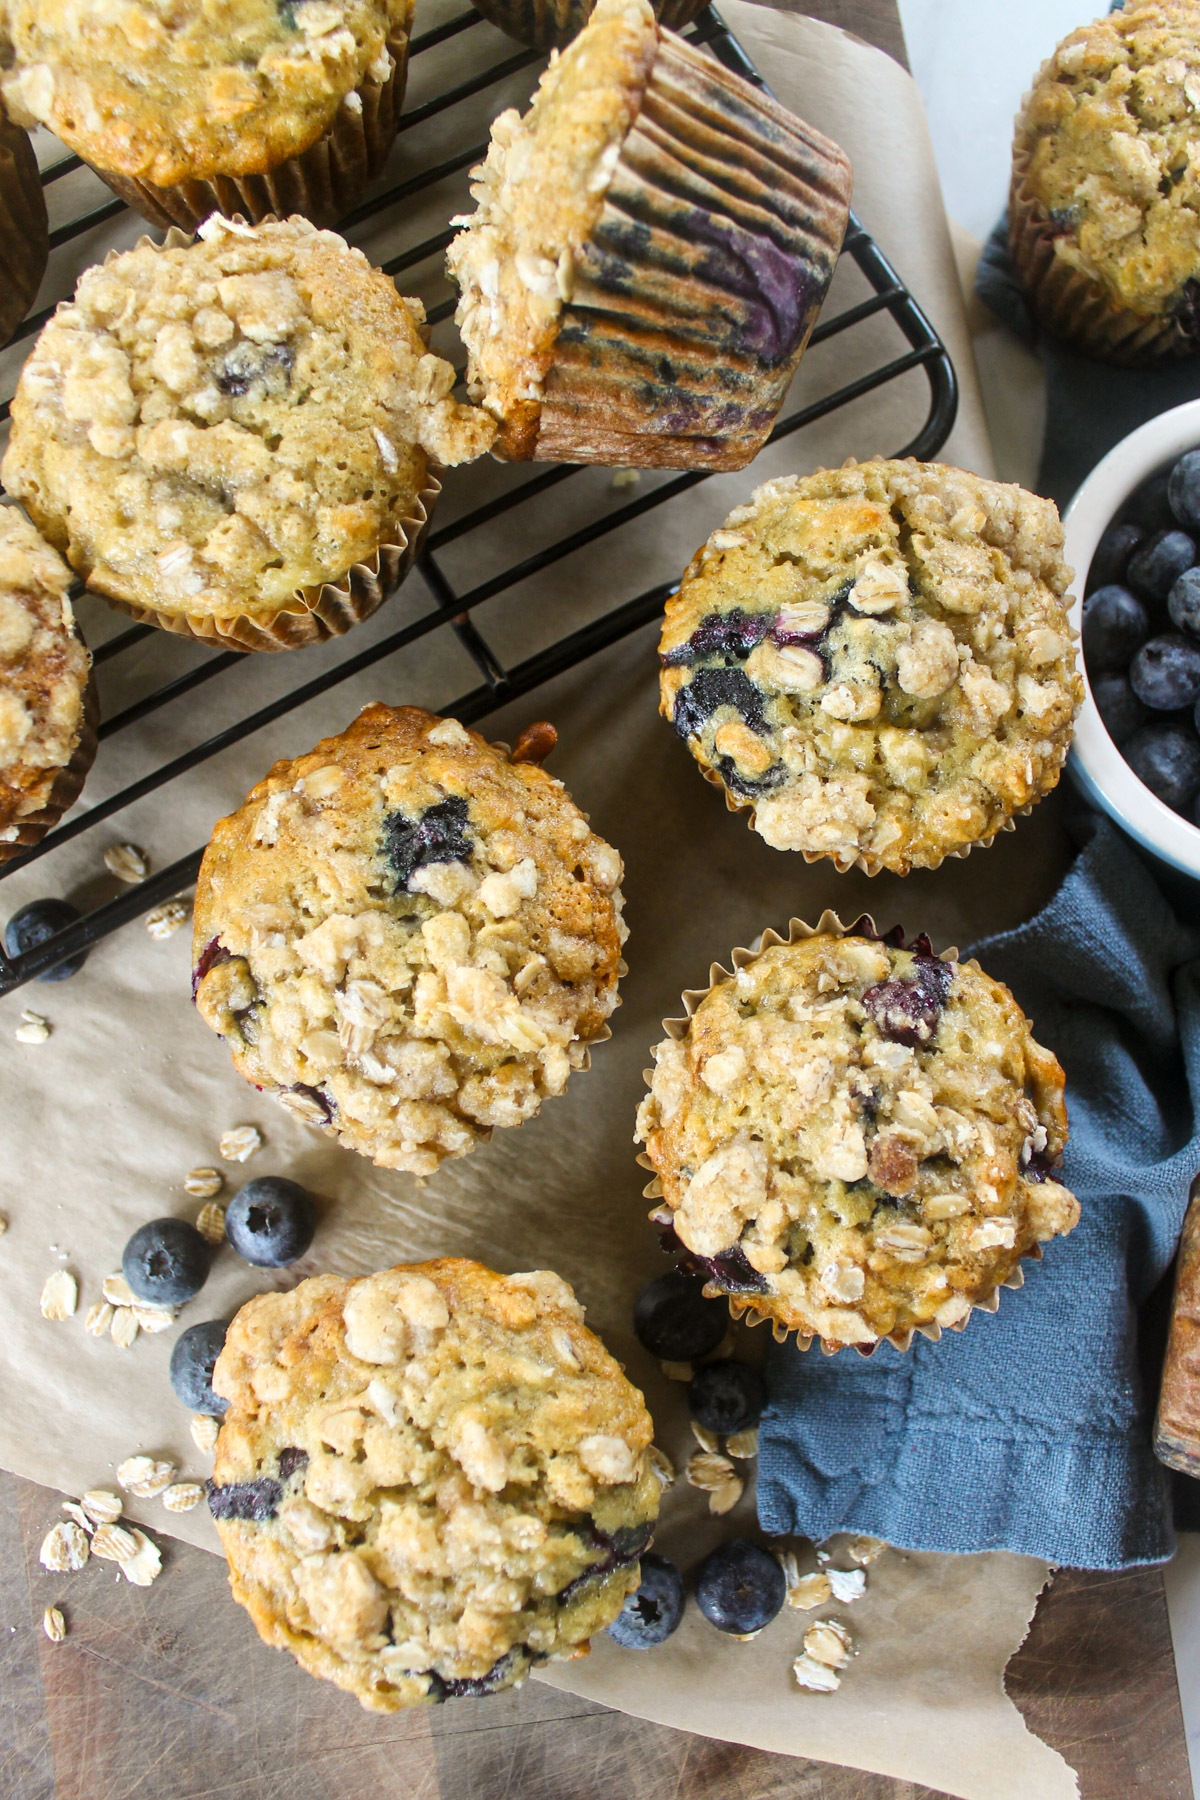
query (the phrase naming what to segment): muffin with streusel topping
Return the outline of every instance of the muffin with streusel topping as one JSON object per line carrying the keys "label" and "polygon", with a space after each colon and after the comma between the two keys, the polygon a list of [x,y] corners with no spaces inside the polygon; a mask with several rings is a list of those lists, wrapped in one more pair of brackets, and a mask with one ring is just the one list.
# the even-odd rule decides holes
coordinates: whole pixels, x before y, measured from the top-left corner
{"label": "muffin with streusel topping", "polygon": [[994,1308],[999,1284],[1019,1285],[1019,1261],[1078,1222],[1079,1203],[1053,1176],[1067,1138],[1063,1072],[1052,1053],[1039,1044],[1009,991],[974,964],[935,956],[924,936],[906,946],[900,931],[880,939],[868,920],[842,931],[831,914],[813,931],[796,921],[787,942],[768,932],[759,953],[735,952],[733,973],[714,968],[711,988],[684,996],[688,1017],[668,1022],[637,1127],[658,1205],[650,1216],[668,1231],[668,1243],[709,1276],[709,1291],[729,1295],[733,1309],[834,1349],[850,1344],[866,1350],[886,1336],[905,1349],[913,1333],[963,1327],[973,1307]]}
{"label": "muffin with streusel topping", "polygon": [[90,657],[77,632],[68,592],[72,579],[69,569],[14,507],[0,508],[0,863],[39,841],[77,798],[96,752],[98,709],[90,675]]}
{"label": "muffin with streusel topping", "polygon": [[348,1280],[324,1275],[249,1301],[232,1322],[214,1374],[213,1387],[227,1402],[208,1499],[229,1564],[232,1590],[267,1643],[289,1650],[303,1667],[355,1695],[366,1709],[384,1711],[509,1688],[540,1662],[586,1654],[589,1637],[612,1622],[639,1580],[639,1560],[657,1515],[659,1486],[646,1458],[654,1430],[640,1394],[590,1329],[570,1287],[549,1270],[503,1276],[467,1260],[445,1259]]}
{"label": "muffin with streusel topping", "polygon": [[253,218],[300,213],[320,223],[333,223],[354,205],[392,147],[404,91],[413,0],[248,0],[216,7],[207,0],[174,0],[168,8],[149,0],[112,0],[101,6],[70,0],[9,0],[0,92],[21,122],[46,126],[79,154],[113,189],[155,224],[194,230],[213,210]]}
{"label": "muffin with streusel topping", "polygon": [[1064,602],[1070,574],[1062,560],[1062,530],[1055,506],[1018,488],[943,466],[879,460],[765,483],[703,545],[667,606],[660,647],[661,709],[733,808],[750,807],[752,825],[770,845],[874,872],[928,867],[985,842],[1057,783],[1083,694]]}
{"label": "muffin with streusel topping", "polygon": [[296,218],[251,226],[213,216],[194,242],[140,245],[88,271],[42,332],[20,375],[2,476],[47,537],[94,590],[140,619],[242,650],[292,648],[335,636],[372,612],[396,586],[413,559],[439,487],[433,470],[483,454],[496,429],[487,414],[452,399],[453,367],[425,348],[422,304],[399,296],[392,281],[336,235]]}
{"label": "muffin with streusel topping", "polygon": [[1194,354],[1200,341],[1200,10],[1193,0],[1146,0],[1082,26],[1064,39],[1040,71],[1016,121],[1009,212],[1010,250],[1024,290],[1038,318],[1048,329],[1096,357],[1126,364]]}
{"label": "muffin with streusel topping", "polygon": [[507,109],[494,122],[486,161],[472,173],[476,212],[461,219],[446,262],[462,293],[455,318],[469,353],[468,388],[500,421],[496,454],[509,458],[665,467],[741,468],[750,461],[770,433],[829,286],[849,215],[850,165],[841,150],[764,93],[657,23],[648,0],[598,0],[585,27],[545,72],[526,115]]}
{"label": "muffin with streusel topping", "polygon": [[195,905],[194,992],[201,1015],[227,1042],[244,1077],[380,1165],[424,1175],[489,1138],[494,1128],[520,1125],[588,1063],[588,1045],[607,1036],[622,965],[621,857],[594,833],[563,787],[539,766],[555,735],[550,727],[530,728],[510,755],[452,719],[375,704],[343,732],[300,758],[277,764],[233,815],[218,822],[201,866]]}

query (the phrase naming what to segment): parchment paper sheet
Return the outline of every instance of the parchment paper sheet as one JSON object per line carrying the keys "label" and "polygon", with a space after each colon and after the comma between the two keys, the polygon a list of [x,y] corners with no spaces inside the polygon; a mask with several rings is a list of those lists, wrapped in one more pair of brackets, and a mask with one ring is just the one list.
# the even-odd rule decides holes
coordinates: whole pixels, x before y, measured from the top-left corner
{"label": "parchment paper sheet", "polygon": [[[795,913],[814,919],[826,904],[929,930],[939,947],[1016,921],[1049,894],[1066,858],[1053,800],[989,851],[904,881],[847,876],[768,850],[704,783],[656,710],[655,630],[645,631],[488,722],[489,733],[508,740],[533,715],[557,721],[561,747],[550,765],[626,859],[630,971],[612,1039],[541,1117],[419,1185],[344,1151],[244,1084],[188,1002],[189,932],[158,943],[136,924],[100,945],[74,981],[30,987],[0,1003],[0,1203],[11,1224],[0,1244],[0,1461],[24,1476],[71,1494],[111,1479],[115,1463],[139,1448],[171,1456],[185,1472],[207,1474],[165,1373],[175,1332],[141,1338],[129,1352],[85,1335],[83,1318],[132,1229],[157,1213],[196,1214],[181,1185],[191,1166],[219,1162],[216,1139],[233,1124],[259,1124],[266,1146],[245,1169],[225,1164],[227,1198],[249,1176],[286,1171],[322,1197],[322,1226],[302,1268],[356,1272],[431,1254],[469,1254],[504,1270],[551,1265],[572,1282],[602,1334],[645,1390],[664,1446],[680,1468],[692,1445],[681,1394],[634,1341],[631,1298],[661,1266],[630,1138],[648,1050],[683,987],[704,982],[710,961]],[[720,1639],[694,1610],[669,1644],[643,1657],[600,1641],[589,1660],[548,1669],[553,1684],[672,1726],[889,1773],[978,1800],[1063,1800],[1077,1790],[1065,1762],[1030,1735],[1002,1692],[1002,1669],[1022,1637],[1047,1568],[1031,1559],[902,1556],[891,1552],[869,1571],[866,1597],[845,1613],[861,1652],[835,1696],[799,1694],[789,1672],[810,1615],[788,1612],[751,1645]],[[781,99],[845,144],[856,167],[856,205],[949,341],[964,389],[962,417],[946,456],[986,471],[991,462],[924,116],[911,81],[890,59],[813,22],[726,0],[722,10]],[[924,378],[918,375],[768,453],[752,473],[715,479],[531,581],[477,621],[509,658],[682,568],[694,547],[758,478],[898,446],[924,419]],[[53,888],[90,904],[115,888],[99,860],[106,845],[131,839],[161,867],[200,841],[277,755],[302,751],[374,698],[445,706],[479,679],[459,645],[442,632],[307,707],[5,884],[0,915]],[[86,796],[94,801],[345,653],[338,649],[254,659],[105,744]],[[446,566],[465,584],[630,495],[594,470],[446,554]],[[668,1495],[659,1543],[690,1569],[713,1541],[753,1524],[752,1486],[734,1516],[714,1522],[681,1481]],[[205,654],[159,634],[100,673],[106,715]],[[819,393],[895,342],[886,321],[813,350],[797,379],[800,394]],[[181,1323],[226,1315],[270,1278],[224,1252]],[[36,1302],[47,1273],[67,1265],[80,1279],[80,1313],[68,1323],[44,1322]],[[357,648],[429,609],[430,599],[418,576],[353,638]],[[171,1516],[152,1500],[128,1509],[155,1530],[216,1548],[205,1511]],[[442,521],[515,477],[490,466],[450,476]],[[413,104],[491,32],[481,26],[450,45],[441,69],[414,73]],[[52,1022],[47,1044],[20,1046],[12,1034],[25,1005]],[[414,242],[462,204],[458,195],[412,214]],[[118,627],[101,603],[85,602],[80,613],[92,643]],[[400,144],[391,175],[412,169],[416,133]],[[830,309],[858,296],[848,269]],[[418,152],[436,161],[439,124]],[[111,240],[94,233],[86,254],[99,255]],[[396,246],[363,239],[378,257]]]}

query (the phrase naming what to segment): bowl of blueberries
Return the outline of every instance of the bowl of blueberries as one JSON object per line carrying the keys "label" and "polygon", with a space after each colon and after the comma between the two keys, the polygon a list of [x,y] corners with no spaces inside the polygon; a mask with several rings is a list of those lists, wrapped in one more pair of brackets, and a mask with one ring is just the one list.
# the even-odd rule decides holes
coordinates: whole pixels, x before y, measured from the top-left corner
{"label": "bowl of blueberries", "polygon": [[1150,853],[1188,875],[1200,878],[1200,403],[1199,399],[1155,417],[1120,442],[1087,477],[1064,516],[1065,559],[1076,573],[1071,620],[1081,638],[1086,694],[1068,766],[1086,795]]}

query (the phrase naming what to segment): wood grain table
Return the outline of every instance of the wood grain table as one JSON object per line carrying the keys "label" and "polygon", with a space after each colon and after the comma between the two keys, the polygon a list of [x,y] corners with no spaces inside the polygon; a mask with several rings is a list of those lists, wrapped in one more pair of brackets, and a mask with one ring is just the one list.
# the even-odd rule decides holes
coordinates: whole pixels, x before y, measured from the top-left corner
{"label": "wood grain table", "polygon": [[[57,1495],[0,1474],[0,1796],[8,1800],[413,1800],[786,1800],[946,1800],[932,1790],[822,1763],[771,1755],[649,1724],[531,1682],[515,1693],[387,1718],[374,1718],[259,1643],[245,1614],[229,1602],[223,1564],[204,1552],[163,1539],[164,1578],[145,1592],[98,1568],[76,1583],[43,1572],[36,1557],[45,1530],[59,1516]],[[1192,1791],[1161,1575],[1152,1571],[1109,1576],[1063,1571],[1042,1597],[1028,1639],[1008,1668],[1008,1690],[1033,1730],[1061,1751],[1080,1773],[1083,1800],[1191,1800]],[[796,0],[795,9],[841,25],[905,61],[903,36],[894,0]],[[70,1625],[66,1642],[52,1646],[41,1631],[43,1610],[51,1602],[63,1603]]]}

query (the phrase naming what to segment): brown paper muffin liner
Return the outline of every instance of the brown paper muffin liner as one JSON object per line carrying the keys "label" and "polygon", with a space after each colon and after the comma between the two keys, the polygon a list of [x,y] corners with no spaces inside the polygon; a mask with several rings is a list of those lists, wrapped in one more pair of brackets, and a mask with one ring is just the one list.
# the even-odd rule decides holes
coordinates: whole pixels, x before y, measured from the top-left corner
{"label": "brown paper muffin liner", "polygon": [[386,160],[395,137],[405,89],[409,38],[405,33],[387,41],[394,67],[387,83],[365,82],[355,90],[362,103],[360,112],[341,105],[331,128],[302,153],[262,172],[194,179],[164,187],[90,164],[103,181],[141,215],[164,230],[173,225],[192,233],[214,211],[230,217],[240,214],[256,225],[270,215],[285,217],[298,213],[321,227],[334,224],[360,200],[368,184]]}
{"label": "brown paper muffin liner", "polygon": [[1119,304],[1103,283],[1069,264],[1054,250],[1065,231],[1045,210],[1029,186],[1030,148],[1022,137],[1020,118],[1014,147],[1008,211],[1009,252],[1026,299],[1044,328],[1095,358],[1115,364],[1144,365],[1195,355],[1200,346],[1196,336],[1188,332],[1176,313],[1141,314]]}
{"label": "brown paper muffin liner", "polygon": [[609,465],[736,470],[750,462],[770,433],[830,283],[848,220],[851,174],[842,151],[749,84],[668,31],[659,31],[659,47],[638,117],[625,138],[600,217],[575,257],[571,296],[563,303],[550,369],[524,432],[496,444],[500,455]]}
{"label": "brown paper muffin liner", "polygon": [[408,515],[398,524],[396,541],[381,545],[368,562],[355,563],[338,582],[298,588],[289,603],[273,613],[255,617],[245,613],[223,616],[169,612],[140,605],[112,595],[89,580],[89,588],[135,619],[224,648],[247,651],[279,651],[305,647],[341,636],[372,615],[398,587],[418,554],[442,485],[431,467]]}
{"label": "brown paper muffin liner", "polygon": [[[836,912],[826,908],[814,927],[797,918],[790,919],[786,937],[771,928],[763,932],[755,948],[735,948],[730,954],[730,969],[715,961],[710,967],[707,987],[682,992],[683,1016],[663,1019],[664,1033],[676,1043],[686,1036],[692,1015],[711,990],[757,960],[767,949],[798,943],[816,936],[866,935],[883,939],[872,916],[866,913],[845,924]],[[778,1317],[763,1304],[764,1297],[753,1293],[732,1294],[710,1279],[703,1290],[707,1297],[726,1299],[734,1319],[752,1325],[770,1322],[775,1341],[782,1343],[793,1335],[798,1349],[807,1350],[817,1341],[825,1354],[832,1355],[845,1346],[808,1336]],[[945,1328],[934,1322],[891,1332],[871,1343],[851,1346],[862,1356],[873,1355],[880,1342],[890,1341],[898,1351],[908,1351],[916,1334],[937,1343]],[[673,1226],[674,1214],[663,1202],[663,1189],[649,1156],[643,1151],[636,1158],[638,1165],[654,1174],[642,1193],[657,1203],[648,1216],[659,1227]],[[1024,1285],[1024,1274],[1018,1263],[1011,1274],[971,1304],[971,1311],[995,1312],[999,1307],[999,1287],[1018,1289]],[[942,962],[959,963],[957,948],[949,947],[938,955]],[[1037,1243],[1022,1255],[1040,1262],[1043,1251]],[[947,1328],[960,1333],[970,1321],[971,1313]],[[643,1076],[649,1086],[654,1070],[645,1070]],[[962,966],[978,968],[973,961]]]}
{"label": "brown paper muffin liner", "polygon": [[[520,42],[542,49],[564,46],[577,35],[591,16],[596,0],[473,0],[476,10],[489,22]],[[702,12],[708,0],[651,0],[658,21],[675,32],[681,31]]]}
{"label": "brown paper muffin liner", "polygon": [[34,299],[46,269],[49,248],[47,212],[36,159],[28,134],[10,121],[0,107],[0,347],[7,343]]}
{"label": "brown paper muffin liner", "polygon": [[59,771],[42,808],[19,819],[17,839],[0,842],[0,863],[10,860],[39,842],[58,824],[65,813],[80,795],[97,753],[100,716],[99,700],[94,677],[90,673],[83,695],[83,710],[78,740],[70,759]]}

